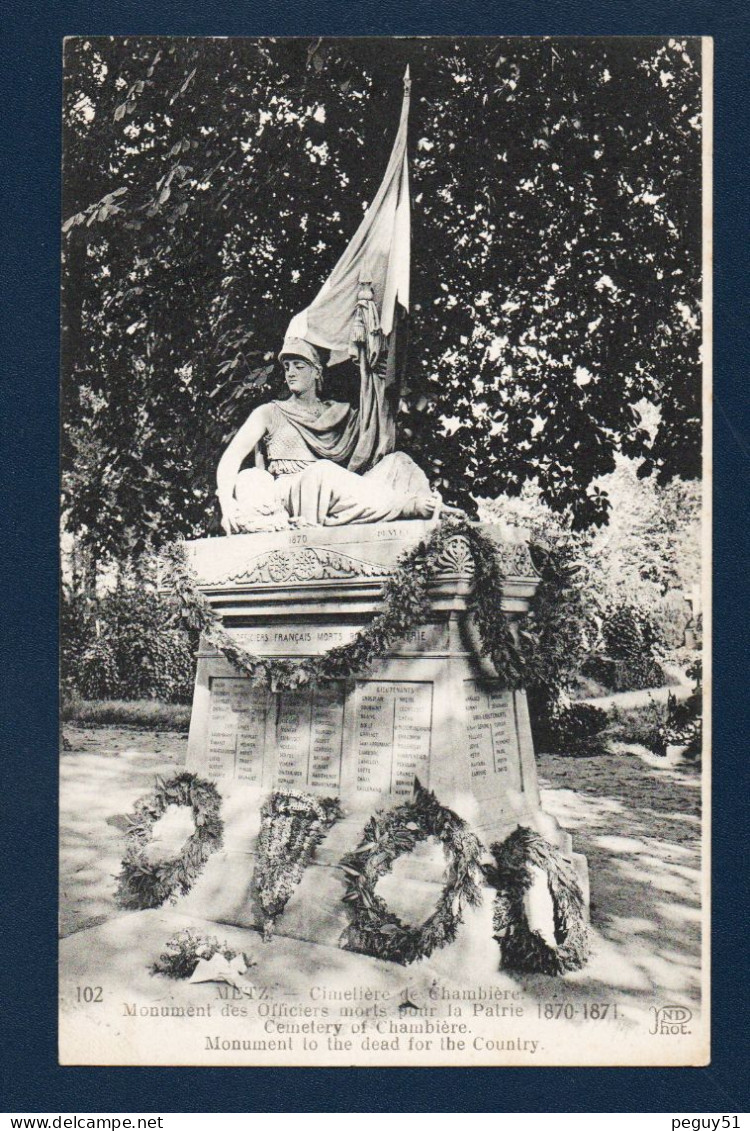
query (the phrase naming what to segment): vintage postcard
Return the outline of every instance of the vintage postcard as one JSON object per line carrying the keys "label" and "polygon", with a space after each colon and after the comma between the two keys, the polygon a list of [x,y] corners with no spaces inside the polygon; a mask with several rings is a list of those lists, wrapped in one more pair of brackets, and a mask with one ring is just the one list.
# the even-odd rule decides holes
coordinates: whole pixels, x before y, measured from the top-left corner
{"label": "vintage postcard", "polygon": [[64,42],[62,275],[62,508],[59,1054],[62,1065],[358,1066],[697,1066],[709,1063],[709,673],[712,42],[695,38],[257,38],[73,37]]}

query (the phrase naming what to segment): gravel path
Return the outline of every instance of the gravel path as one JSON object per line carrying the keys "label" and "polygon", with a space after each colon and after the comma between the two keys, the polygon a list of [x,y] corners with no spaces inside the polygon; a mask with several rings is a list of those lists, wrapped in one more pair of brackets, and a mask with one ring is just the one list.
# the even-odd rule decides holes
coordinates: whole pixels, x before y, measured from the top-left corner
{"label": "gravel path", "polygon": [[645,706],[651,702],[666,704],[670,695],[679,700],[687,699],[694,689],[694,683],[686,675],[682,669],[673,664],[661,663],[665,672],[673,681],[670,685],[625,692],[614,692],[604,696],[590,697],[576,701],[608,710],[614,707],[625,710]]}
{"label": "gravel path", "polygon": [[156,774],[174,773],[184,765],[187,742],[187,735],[111,727],[85,728],[67,723],[64,732],[72,748],[61,753],[60,780],[60,930],[62,936],[102,923],[117,913],[114,897],[114,877],[118,874],[123,850],[124,815],[131,811],[136,800],[152,788]]}
{"label": "gravel path", "polygon": [[592,926],[609,942],[628,968],[628,978],[637,969],[651,988],[659,986],[691,1003],[698,1000],[700,984],[701,929],[701,770],[650,766],[634,753],[620,753],[586,758],[544,755],[538,760],[543,807],[572,833],[575,850],[587,856],[590,880]]}

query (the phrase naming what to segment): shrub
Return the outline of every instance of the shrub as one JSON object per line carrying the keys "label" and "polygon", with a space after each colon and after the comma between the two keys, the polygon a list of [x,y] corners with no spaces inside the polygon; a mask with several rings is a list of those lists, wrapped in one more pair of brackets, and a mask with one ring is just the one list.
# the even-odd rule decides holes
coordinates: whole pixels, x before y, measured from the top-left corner
{"label": "shrub", "polygon": [[665,682],[665,674],[660,664],[651,657],[634,657],[622,660],[617,660],[595,653],[586,660],[582,669],[584,675],[596,681],[609,691],[617,692],[646,689],[663,686]]}
{"label": "shrub", "polygon": [[607,652],[611,658],[621,660],[630,660],[641,657],[645,654],[653,657],[655,649],[661,640],[655,623],[648,613],[631,604],[622,604],[610,607],[607,611],[602,626],[602,631]]}
{"label": "shrub", "polygon": [[121,685],[117,662],[112,644],[105,636],[95,640],[85,649],[81,658],[78,679],[78,688],[86,699],[107,699],[115,697],[119,694]]}
{"label": "shrub", "polygon": [[541,538],[538,533],[529,545],[540,580],[532,604],[527,624],[521,624],[520,631],[530,637],[530,649],[533,659],[527,688],[534,741],[539,748],[554,748],[552,721],[561,697],[569,691],[598,633],[595,617],[595,607],[587,588],[587,571],[585,559],[585,540],[563,529],[552,533],[547,529]]}
{"label": "shrub", "polygon": [[159,700],[169,703],[189,703],[192,695],[197,634],[181,626],[174,602],[151,589],[136,575],[118,585],[116,589],[94,602],[69,594],[64,597],[61,621],[61,671],[64,697],[78,693],[86,699]]}
{"label": "shrub", "polygon": [[118,697],[126,699],[160,699],[166,702],[188,702],[192,693],[195,642],[187,631],[177,626],[173,603],[158,593],[123,587],[104,598],[99,606],[99,617],[103,637],[111,645],[120,682]]}
{"label": "shrub", "polygon": [[639,744],[658,753],[661,748],[661,735],[664,729],[667,717],[666,706],[649,698],[648,703],[640,706],[627,708],[613,708],[608,734],[611,738],[626,743]]}
{"label": "shrub", "polygon": [[680,702],[671,693],[668,698],[666,723],[659,735],[659,743],[660,749],[656,752],[666,754],[668,745],[684,746],[683,759],[700,762],[702,754],[702,662],[698,658],[687,673],[695,680],[695,686],[689,697]]}
{"label": "shrub", "polygon": [[550,752],[578,756],[603,752],[601,736],[610,721],[607,712],[597,707],[585,704],[576,704],[568,707],[560,708],[551,715],[549,728]]}
{"label": "shrub", "polygon": [[666,704],[655,702],[651,697],[646,705],[624,709],[613,707],[609,733],[610,738],[629,743],[637,743],[646,747],[659,757],[665,757],[669,746],[684,746],[683,760],[700,760],[702,740],[701,716],[702,708],[701,690],[699,681],[695,689],[687,699],[679,700],[670,692]]}
{"label": "shrub", "polygon": [[584,672],[616,691],[638,690],[663,685],[664,673],[655,655],[664,642],[655,620],[649,613],[632,604],[621,604],[610,607],[606,612],[602,622],[602,635],[605,654],[597,653],[589,657],[584,666]]}
{"label": "shrub", "polygon": [[616,662],[612,687],[615,692],[621,692],[635,690],[643,690],[663,686],[665,681],[664,671],[659,663],[651,657],[645,656]]}

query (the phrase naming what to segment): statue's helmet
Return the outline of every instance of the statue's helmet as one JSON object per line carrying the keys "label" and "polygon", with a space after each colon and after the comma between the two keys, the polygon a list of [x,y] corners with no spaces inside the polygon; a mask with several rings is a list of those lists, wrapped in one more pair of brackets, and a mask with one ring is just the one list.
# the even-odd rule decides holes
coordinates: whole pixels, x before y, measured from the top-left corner
{"label": "statue's helmet", "polygon": [[281,361],[286,357],[300,357],[308,361],[317,369],[322,370],[323,366],[323,362],[321,356],[316,347],[304,339],[295,337],[289,337],[284,340],[282,348],[278,355],[278,359]]}

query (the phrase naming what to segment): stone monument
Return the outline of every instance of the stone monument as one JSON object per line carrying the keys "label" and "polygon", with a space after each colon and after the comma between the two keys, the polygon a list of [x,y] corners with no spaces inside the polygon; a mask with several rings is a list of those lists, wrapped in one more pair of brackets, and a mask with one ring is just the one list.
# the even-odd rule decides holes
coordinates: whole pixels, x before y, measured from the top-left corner
{"label": "stone monument", "polygon": [[[395,410],[402,352],[398,344],[400,321],[408,305],[408,179],[406,169],[407,78],[401,122],[385,178],[359,229],[318,296],[292,323],[280,355],[290,396],[254,409],[218,463],[217,486],[226,538],[199,539],[185,545],[197,586],[235,642],[253,655],[300,660],[348,643],[382,609],[383,589],[403,555],[428,537],[446,509],[419,466],[396,448]],[[525,692],[504,690],[489,662],[481,660],[468,607],[474,581],[473,560],[467,539],[458,534],[444,543],[429,593],[429,615],[367,670],[278,692],[253,683],[204,640],[199,654],[186,769],[216,782],[223,799],[224,842],[183,902],[206,917],[246,925],[261,925],[253,899],[253,860],[263,801],[273,791],[292,790],[339,801],[344,815],[328,832],[277,924],[277,932],[336,945],[347,922],[341,859],[357,848],[365,823],[376,810],[396,806],[413,796],[415,779],[467,822],[486,848],[524,824],[568,854],[571,840],[541,808]],[[538,580],[526,545],[489,526],[483,532],[495,541],[505,580],[500,602],[511,625],[526,613]],[[324,367],[348,358],[358,364],[359,408],[324,399]],[[410,881],[421,884],[417,863]]]}
{"label": "stone monument", "polygon": [[[348,678],[276,693],[254,685],[213,648],[203,645],[199,654],[186,769],[215,781],[223,798],[226,824],[224,843],[184,902],[206,917],[260,927],[252,889],[253,856],[262,803],[272,790],[292,790],[339,799],[345,816],[330,830],[276,928],[278,932],[335,945],[346,923],[342,858],[357,847],[366,821],[377,809],[393,807],[412,797],[415,777],[467,822],[485,846],[502,840],[521,824],[534,829],[569,856],[572,840],[540,806],[535,760],[525,692],[502,690],[489,662],[479,657],[475,630],[467,608],[473,585],[473,562],[465,539],[458,535],[448,541],[431,588],[431,616],[369,670]],[[413,520],[332,528],[320,527],[196,540],[186,545],[202,593],[221,616],[226,630],[243,648],[260,656],[296,659],[317,655],[351,640],[381,608],[383,586],[401,555],[429,536],[431,522]],[[495,540],[505,578],[502,609],[511,622],[525,615],[538,581],[526,543],[488,525],[482,530]],[[585,860],[571,857],[585,888]]]}

